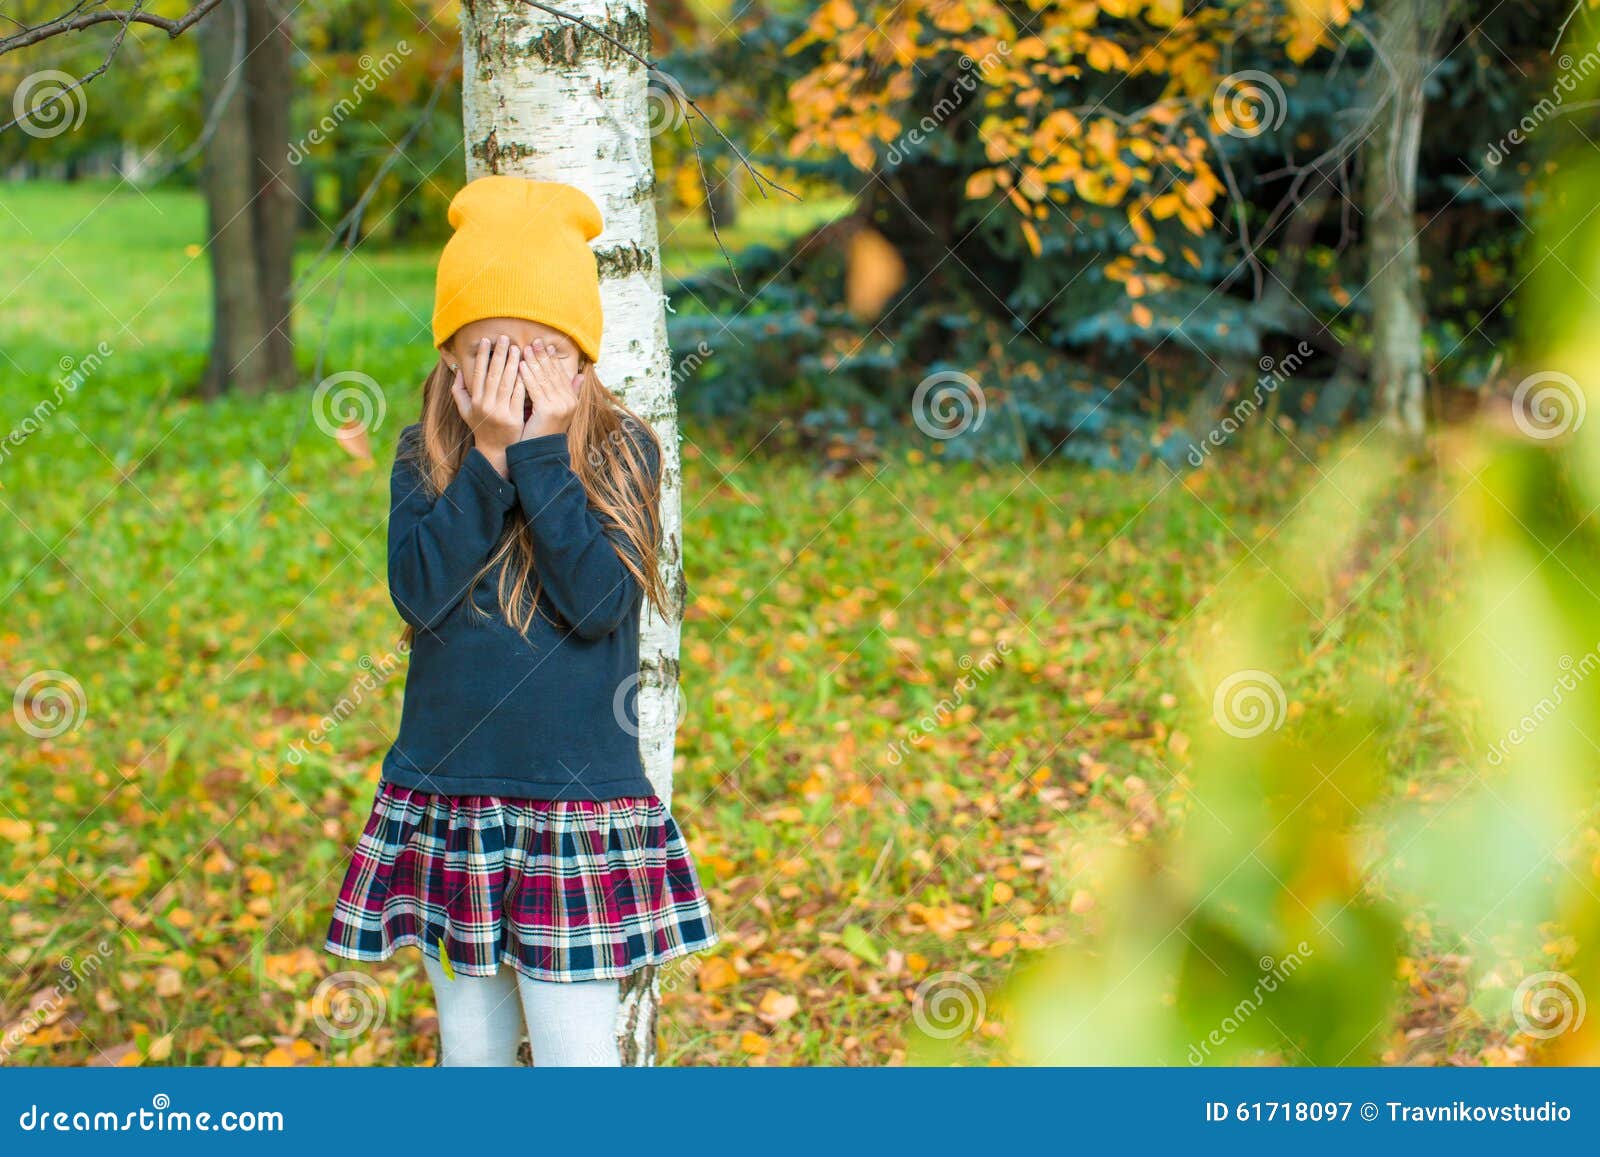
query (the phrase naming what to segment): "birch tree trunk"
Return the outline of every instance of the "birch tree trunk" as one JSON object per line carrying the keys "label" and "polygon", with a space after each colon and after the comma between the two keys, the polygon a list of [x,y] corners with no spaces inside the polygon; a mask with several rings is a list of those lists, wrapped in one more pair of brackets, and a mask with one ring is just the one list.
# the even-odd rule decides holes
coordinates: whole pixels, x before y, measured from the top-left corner
{"label": "birch tree trunk", "polygon": [[1374,63],[1375,97],[1384,103],[1364,147],[1363,203],[1373,355],[1372,373],[1379,392],[1380,413],[1387,428],[1414,439],[1424,434],[1426,372],[1424,362],[1425,318],[1418,237],[1416,180],[1426,101],[1424,87],[1447,30],[1459,8],[1459,0],[1390,0],[1379,10],[1380,30],[1375,47],[1379,59]]}
{"label": "birch tree trunk", "polygon": [[[661,569],[670,595],[668,620],[663,621],[647,605],[641,621],[638,709],[643,767],[660,798],[670,806],[677,695],[679,632],[683,595],[679,453],[660,267],[645,67],[591,31],[514,0],[462,0],[463,106],[468,176],[510,174],[569,183],[589,194],[601,211],[605,229],[595,241],[604,315],[604,333],[598,371],[602,381],[657,430],[663,449]],[[654,969],[644,969],[626,981],[618,1030],[624,1064],[654,1064],[658,990]],[[647,59],[650,51],[644,0],[564,0],[559,6]]]}

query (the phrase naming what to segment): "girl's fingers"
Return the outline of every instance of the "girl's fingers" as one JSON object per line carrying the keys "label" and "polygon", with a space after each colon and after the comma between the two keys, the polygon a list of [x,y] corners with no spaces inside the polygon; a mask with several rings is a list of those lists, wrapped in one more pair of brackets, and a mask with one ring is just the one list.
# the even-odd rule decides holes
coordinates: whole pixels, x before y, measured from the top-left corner
{"label": "girl's fingers", "polygon": [[552,384],[561,382],[564,377],[550,347],[547,345],[535,346],[535,352]]}
{"label": "girl's fingers", "polygon": [[505,367],[500,380],[497,396],[498,412],[510,413],[512,395],[517,385],[518,371],[521,361],[520,347],[512,344],[508,349]]}
{"label": "girl's fingers", "polygon": [[482,402],[485,409],[492,409],[501,388],[500,380],[505,368],[509,346],[509,339],[502,334],[495,342],[487,373],[486,394]]}
{"label": "girl's fingers", "polygon": [[528,365],[533,366],[533,375],[540,387],[544,386],[544,366],[539,360],[539,346],[526,346],[523,350],[523,355],[528,361]]}
{"label": "girl's fingers", "polygon": [[[543,406],[538,381],[532,361],[525,359],[518,366],[518,383],[521,394],[532,403],[532,412],[537,413]],[[527,411],[528,407],[524,405],[519,413]],[[524,425],[529,418],[524,418]]]}
{"label": "girl's fingers", "polygon": [[535,343],[532,347],[531,352],[552,400],[563,399],[570,390],[562,388],[567,381],[567,377],[549,344]]}
{"label": "girl's fingers", "polygon": [[518,364],[508,399],[507,413],[509,418],[519,427],[524,423],[525,401],[527,394],[525,382],[526,362]]}
{"label": "girl's fingers", "polygon": [[542,368],[539,363],[533,345],[524,346],[524,363],[530,375],[530,393],[534,398],[537,406],[544,394],[544,376]]}
{"label": "girl's fingers", "polygon": [[458,368],[454,374],[451,387],[451,395],[463,420],[470,423],[471,415],[472,399],[466,387],[462,372]]}
{"label": "girl's fingers", "polygon": [[475,408],[480,405],[487,371],[490,344],[487,339],[481,339],[474,354],[471,366],[471,374],[468,392],[469,400]]}
{"label": "girl's fingers", "polygon": [[539,371],[536,360],[530,357],[522,363],[529,398],[532,400],[536,411],[544,409],[547,404],[546,394],[542,375]]}

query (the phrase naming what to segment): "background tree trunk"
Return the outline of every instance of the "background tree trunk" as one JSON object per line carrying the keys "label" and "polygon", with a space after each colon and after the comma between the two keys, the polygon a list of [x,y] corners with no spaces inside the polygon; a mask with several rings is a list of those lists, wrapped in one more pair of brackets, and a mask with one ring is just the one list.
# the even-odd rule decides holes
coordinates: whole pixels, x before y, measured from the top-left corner
{"label": "background tree trunk", "polygon": [[1424,312],[1417,230],[1417,174],[1425,107],[1424,85],[1460,0],[1391,0],[1379,12],[1378,58],[1373,65],[1374,98],[1379,104],[1377,119],[1363,149],[1363,209],[1367,262],[1367,293],[1373,347],[1371,371],[1379,393],[1380,418],[1390,429],[1410,437],[1421,437],[1425,427]]}
{"label": "background tree trunk", "polygon": [[294,352],[291,329],[294,242],[299,205],[289,160],[293,46],[287,10],[281,0],[247,0],[251,51],[246,62],[247,105],[254,161],[257,196],[252,206],[256,225],[259,283],[267,330],[267,362],[271,384],[286,389],[295,381]]}
{"label": "background tree trunk", "polygon": [[[660,798],[670,804],[682,600],[681,519],[676,403],[672,390],[654,198],[654,174],[648,123],[646,68],[595,33],[514,0],[464,0],[462,7],[464,57],[463,106],[468,178],[496,173],[567,182],[585,191],[600,208],[606,228],[596,242],[605,324],[599,370],[602,380],[654,427],[663,445],[661,568],[671,596],[670,620],[664,622],[647,606],[641,622],[639,695],[640,743],[645,770]],[[619,1032],[624,1064],[654,1063],[658,990],[654,969],[644,969],[626,982]],[[650,50],[644,0],[568,0],[560,6],[645,58]]]}
{"label": "background tree trunk", "polygon": [[208,253],[214,291],[211,352],[200,388],[210,397],[231,388],[250,393],[294,384],[289,294],[296,201],[286,173],[289,141],[290,49],[287,25],[275,15],[267,0],[229,0],[197,27],[203,96],[208,109],[221,107],[214,133],[206,145],[201,173],[208,214]]}
{"label": "background tree trunk", "polygon": [[259,286],[253,274],[256,245],[251,207],[255,186],[246,104],[241,85],[230,82],[239,56],[248,53],[246,0],[229,0],[196,28],[203,99],[208,110],[220,106],[215,131],[203,153],[202,178],[208,217],[208,253],[213,289],[213,321],[211,350],[202,385],[203,394],[214,397],[233,385],[246,390],[262,389],[269,377]]}

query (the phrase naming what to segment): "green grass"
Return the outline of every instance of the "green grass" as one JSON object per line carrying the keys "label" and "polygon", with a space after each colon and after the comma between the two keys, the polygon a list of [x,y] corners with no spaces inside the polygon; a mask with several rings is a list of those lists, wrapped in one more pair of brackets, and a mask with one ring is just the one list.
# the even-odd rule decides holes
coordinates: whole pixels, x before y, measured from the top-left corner
{"label": "green grass", "polygon": [[[419,1063],[434,1054],[427,988],[414,952],[367,970],[387,994],[382,1025],[356,1040],[331,1040],[317,1028],[312,990],[345,964],[319,952],[335,891],[398,719],[402,678],[358,694],[368,663],[392,653],[399,625],[382,582],[388,463],[394,434],[415,414],[431,288],[431,253],[362,254],[332,314],[330,369],[361,369],[381,382],[388,403],[371,463],[353,462],[307,418],[311,391],[201,404],[183,395],[201,367],[209,320],[199,207],[193,195],[25,185],[0,188],[14,286],[0,317],[3,428],[15,429],[53,389],[60,360],[109,344],[104,364],[0,464],[0,585],[8,612],[0,644],[0,679],[13,688],[37,671],[63,671],[82,688],[82,723],[52,739],[6,729],[0,876],[9,922],[0,1003],[11,1025],[60,979],[59,959],[109,958],[8,1053],[12,1063]],[[697,854],[725,941],[714,954],[668,970],[661,1042],[666,1063],[890,1063],[905,1058],[918,984],[944,971],[964,972],[993,992],[1021,960],[1085,929],[1096,915],[1071,851],[1083,824],[1112,824],[1134,841],[1168,819],[1182,705],[1196,698],[1183,624],[1316,474],[1312,462],[1236,459],[1190,484],[1165,474],[1111,475],[1070,468],[986,471],[911,457],[833,479],[807,461],[756,456],[705,429],[685,439],[685,556],[691,600],[683,630],[683,694],[673,807]],[[297,768],[283,757],[334,705],[359,694],[360,708]],[[999,1009],[956,1053],[969,1062],[1004,1057]],[[317,283],[302,307],[303,358],[334,299]],[[1394,612],[1398,591],[1380,577],[1370,593],[1375,615]]]}

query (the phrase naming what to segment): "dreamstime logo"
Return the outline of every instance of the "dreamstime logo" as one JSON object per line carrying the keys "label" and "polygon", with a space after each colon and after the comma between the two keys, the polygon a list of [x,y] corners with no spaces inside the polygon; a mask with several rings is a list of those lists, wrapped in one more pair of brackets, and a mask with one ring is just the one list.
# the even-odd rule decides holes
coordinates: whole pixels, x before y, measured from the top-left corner
{"label": "dreamstime logo", "polygon": [[1525,143],[1545,122],[1562,113],[1568,97],[1583,92],[1584,82],[1600,68],[1600,46],[1595,46],[1575,61],[1571,54],[1563,54],[1555,61],[1560,73],[1548,93],[1535,102],[1509,132],[1486,150],[1484,159],[1486,167],[1496,167],[1503,163],[1513,149]]}
{"label": "dreamstime logo", "polygon": [[913,1020],[922,1032],[937,1039],[952,1039],[976,1031],[984,1022],[986,1003],[981,987],[969,974],[957,971],[944,971],[929,976],[918,985],[913,998]]}
{"label": "dreamstime logo", "polygon": [[1227,733],[1237,738],[1253,738],[1271,730],[1276,731],[1282,726],[1287,714],[1287,700],[1283,687],[1270,672],[1256,669],[1247,669],[1231,674],[1217,686],[1213,702],[1213,717],[1218,726]]}
{"label": "dreamstime logo", "polygon": [[930,734],[945,724],[964,701],[970,691],[1002,665],[1002,659],[1009,653],[1010,645],[1008,640],[999,640],[995,648],[978,660],[964,654],[957,661],[964,674],[954,683],[953,694],[942,698],[907,731],[906,735],[890,744],[888,758],[891,764],[898,765],[924,735]]}
{"label": "dreamstime logo", "polygon": [[1213,117],[1228,135],[1240,138],[1252,138],[1281,127],[1287,115],[1287,99],[1283,87],[1274,76],[1259,70],[1246,70],[1224,77],[1213,95],[1212,108]]}
{"label": "dreamstime logo", "polygon": [[1517,986],[1512,995],[1512,1014],[1517,1026],[1524,1034],[1540,1039],[1549,1039],[1579,1028],[1585,1019],[1586,1003],[1582,989],[1572,976],[1558,971],[1545,971],[1528,975]]}
{"label": "dreamstime logo", "polygon": [[1549,694],[1543,697],[1498,741],[1490,748],[1487,758],[1490,765],[1499,766],[1509,755],[1507,748],[1520,746],[1540,724],[1552,717],[1565,701],[1566,693],[1576,691],[1579,684],[1600,667],[1600,644],[1575,661],[1570,655],[1563,655],[1558,663],[1563,673],[1558,677]]}
{"label": "dreamstime logo", "polygon": [[636,447],[642,446],[648,442],[648,436],[641,424],[630,417],[623,417],[619,423],[618,427],[607,433],[604,438],[589,445],[585,451],[585,458],[591,468],[599,470],[606,464],[607,451],[602,447],[609,447],[611,453],[624,455],[628,452],[622,448],[629,443]]}
{"label": "dreamstime logo", "polygon": [[1573,378],[1560,372],[1546,371],[1531,375],[1521,381],[1512,395],[1513,421],[1524,434],[1538,440],[1551,440],[1576,430],[1585,418],[1586,400],[1583,390]]}
{"label": "dreamstime logo", "polygon": [[[632,737],[639,737],[645,723],[639,716],[638,706],[641,699],[641,674],[636,672],[622,681],[613,696],[613,715],[619,727]],[[673,731],[677,730],[687,714],[687,703],[680,683],[675,683],[675,699],[672,709],[674,713],[670,721]],[[633,710],[628,710],[631,703]]]}
{"label": "dreamstime logo", "polygon": [[1315,352],[1307,342],[1301,341],[1293,351],[1281,359],[1264,356],[1257,362],[1260,372],[1254,389],[1250,395],[1239,399],[1223,418],[1199,444],[1191,443],[1187,457],[1193,467],[1203,466],[1213,447],[1221,447],[1251,418],[1262,408],[1267,396],[1274,394],[1280,386],[1294,376]]}
{"label": "dreamstime logo", "polygon": [[660,69],[650,69],[646,96],[647,123],[649,134],[653,137],[663,131],[680,129],[686,121],[687,97],[680,83],[670,74]]}
{"label": "dreamstime logo", "polygon": [[82,685],[69,674],[61,670],[48,669],[31,673],[18,684],[13,696],[13,713],[20,727],[31,736],[42,739],[54,738],[76,728],[86,716],[86,697]]}
{"label": "dreamstime logo", "polygon": [[313,1019],[318,1028],[332,1039],[348,1039],[364,1035],[383,1019],[387,1010],[386,992],[377,981],[363,973],[352,971],[341,971],[324,978],[317,986],[312,997]]}
{"label": "dreamstime logo", "polygon": [[358,371],[343,371],[326,377],[315,389],[312,401],[314,419],[319,429],[330,437],[338,438],[344,432],[355,430],[370,433],[378,428],[386,414],[386,400],[382,390],[374,378]]}
{"label": "dreamstime logo", "polygon": [[893,169],[905,163],[913,151],[922,145],[959,111],[969,97],[976,93],[1002,59],[1009,57],[1011,47],[1006,40],[997,40],[995,50],[976,62],[970,55],[962,54],[957,62],[957,74],[942,88],[942,93],[928,113],[888,146],[883,155],[883,162]]}
{"label": "dreamstime logo", "polygon": [[1201,1042],[1190,1047],[1188,1058],[1191,1065],[1200,1065],[1208,1059],[1213,1048],[1220,1047],[1265,1003],[1266,997],[1276,992],[1280,984],[1286,982],[1315,951],[1303,940],[1280,960],[1266,954],[1257,962],[1261,974],[1249,993],[1238,1001],[1217,1027],[1210,1031]]}
{"label": "dreamstime logo", "polygon": [[685,987],[692,987],[697,980],[703,963],[703,958],[698,956],[685,956],[660,966],[655,970],[653,980],[653,991],[658,995],[670,995]]}
{"label": "dreamstime logo", "polygon": [[334,706],[302,740],[296,739],[285,757],[291,765],[298,766],[304,761],[307,744],[319,744],[356,712],[369,693],[384,685],[399,667],[402,658],[410,653],[410,646],[402,642],[390,653],[375,661],[370,655],[363,654],[357,662],[363,673],[354,683],[349,693],[340,697]]}
{"label": "dreamstime logo", "polygon": [[95,951],[77,962],[70,956],[63,956],[58,963],[59,970],[65,975],[45,994],[34,998],[26,1014],[8,1027],[0,1041],[0,1061],[8,1060],[13,1051],[35,1032],[58,1018],[70,996],[98,971],[111,952],[111,945],[104,940],[95,945]]}
{"label": "dreamstime logo", "polygon": [[353,114],[371,92],[400,66],[401,60],[411,55],[411,48],[405,40],[397,42],[396,49],[376,59],[369,53],[362,54],[357,62],[362,74],[356,81],[351,96],[342,97],[321,120],[315,124],[307,135],[290,147],[287,159],[290,164],[298,166],[306,157],[310,148],[329,139],[341,124]]}
{"label": "dreamstime logo", "polygon": [[104,363],[115,351],[103,340],[86,355],[78,359],[64,354],[57,362],[58,375],[52,395],[39,401],[25,417],[0,440],[0,462],[9,456],[11,451],[20,447],[31,437],[45,428],[46,424],[71,396],[92,376],[100,370]]}
{"label": "dreamstime logo", "polygon": [[702,340],[696,344],[693,351],[678,360],[671,371],[670,379],[673,386],[678,387],[686,380],[696,374],[707,359],[712,355],[713,351],[706,341]]}
{"label": "dreamstime logo", "polygon": [[24,133],[40,139],[52,138],[82,126],[87,110],[87,95],[77,77],[59,70],[43,70],[26,77],[15,91],[13,98],[13,115]]}
{"label": "dreamstime logo", "polygon": [[939,440],[949,440],[980,427],[986,414],[986,398],[977,381],[967,374],[952,370],[936,372],[924,379],[915,390],[912,401],[913,419],[919,430],[929,437]]}

